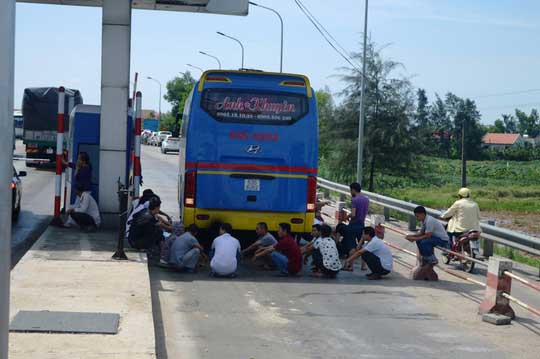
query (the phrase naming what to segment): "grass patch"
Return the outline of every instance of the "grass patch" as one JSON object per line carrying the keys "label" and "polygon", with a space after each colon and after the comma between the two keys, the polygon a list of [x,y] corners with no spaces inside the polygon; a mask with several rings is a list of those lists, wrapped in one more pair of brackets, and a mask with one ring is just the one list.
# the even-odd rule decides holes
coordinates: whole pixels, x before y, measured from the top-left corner
{"label": "grass patch", "polygon": [[519,263],[525,264],[536,268],[540,268],[540,258],[536,256],[533,256],[518,250],[506,246],[494,245],[494,254],[513,260]]}
{"label": "grass patch", "polygon": [[[524,213],[540,213],[540,161],[519,162],[515,161],[468,161],[468,186],[471,190],[473,196],[482,210],[519,212]],[[414,174],[394,175],[376,175],[375,192],[437,209],[448,208],[457,198],[457,191],[461,184],[461,161],[453,160],[420,156]]]}

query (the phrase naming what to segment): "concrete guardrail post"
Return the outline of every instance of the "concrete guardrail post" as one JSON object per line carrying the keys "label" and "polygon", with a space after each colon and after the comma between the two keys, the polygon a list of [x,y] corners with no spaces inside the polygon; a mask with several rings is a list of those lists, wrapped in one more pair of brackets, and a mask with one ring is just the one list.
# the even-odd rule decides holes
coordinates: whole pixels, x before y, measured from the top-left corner
{"label": "concrete guardrail post", "polygon": [[383,210],[385,221],[389,221],[390,219],[390,209],[386,207],[385,206]]}
{"label": "concrete guardrail post", "polygon": [[337,224],[345,221],[346,217],[346,214],[344,210],[346,205],[346,203],[344,202],[337,202],[336,205],[335,219],[336,223]]}
{"label": "concrete guardrail post", "polygon": [[417,221],[415,216],[413,215],[409,215],[409,224],[408,229],[411,231],[416,231],[416,227]]}
{"label": "concrete guardrail post", "polygon": [[322,193],[323,191],[323,198],[328,199],[330,199],[330,190],[326,188],[323,188]]}
{"label": "concrete guardrail post", "polygon": [[484,298],[479,307],[479,314],[496,314],[505,316],[512,319],[516,316],[510,305],[510,301],[501,294],[504,293],[511,294],[511,277],[503,275],[505,271],[512,272],[512,261],[508,259],[495,258],[491,257],[489,261],[488,268],[486,287]]}
{"label": "concrete guardrail post", "polygon": [[[488,258],[492,256],[493,256],[494,246],[494,242],[491,240],[484,238],[483,237],[482,252],[484,257]],[[493,220],[489,220],[488,223],[490,225],[495,225],[495,221]]]}

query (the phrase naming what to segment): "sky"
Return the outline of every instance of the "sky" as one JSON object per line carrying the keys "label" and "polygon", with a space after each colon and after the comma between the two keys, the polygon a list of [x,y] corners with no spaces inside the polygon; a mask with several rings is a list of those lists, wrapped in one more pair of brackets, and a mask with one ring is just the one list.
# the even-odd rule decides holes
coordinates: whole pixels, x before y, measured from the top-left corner
{"label": "sky", "polygon": [[[431,101],[437,93],[442,96],[448,92],[475,100],[486,124],[492,123],[503,113],[512,113],[516,107],[528,112],[533,108],[540,108],[540,49],[537,45],[540,32],[537,15],[540,11],[540,0],[371,0],[369,4],[368,33],[381,49],[384,56],[405,65],[399,73],[411,77],[414,88],[425,88]],[[164,91],[166,81],[189,69],[196,78],[200,71],[186,67],[188,63],[207,69],[216,68],[215,60],[199,54],[201,50],[219,57],[224,68],[240,68],[241,54],[238,44],[215,33],[220,31],[240,39],[245,47],[245,67],[273,71],[279,71],[279,21],[276,15],[266,10],[251,6],[247,17],[187,13],[134,10],[132,19],[131,74],[139,72],[139,88],[143,93],[143,108],[158,109],[159,85],[145,78],[150,76],[162,82]],[[86,104],[100,104],[101,30],[101,8],[17,3],[16,31],[15,105],[21,104],[24,87],[63,86],[80,89]],[[256,0],[260,4],[274,8],[282,15],[285,27],[284,52],[284,72],[301,73],[309,77],[315,90],[327,86],[336,94],[345,86],[339,76],[348,63],[329,46],[298,8],[293,0]],[[364,0],[302,0],[308,8],[345,49],[354,52],[360,49],[364,24]],[[169,110],[171,105],[162,100],[162,112]]]}

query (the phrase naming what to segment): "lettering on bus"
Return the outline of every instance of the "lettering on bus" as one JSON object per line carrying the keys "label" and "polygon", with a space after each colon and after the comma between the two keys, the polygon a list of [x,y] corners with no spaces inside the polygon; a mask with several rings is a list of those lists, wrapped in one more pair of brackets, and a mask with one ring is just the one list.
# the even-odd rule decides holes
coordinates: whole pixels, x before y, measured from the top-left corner
{"label": "lettering on bus", "polygon": [[222,102],[217,102],[215,106],[218,111],[225,111],[230,110],[242,112],[271,112],[276,114],[295,113],[295,104],[288,103],[288,101],[284,99],[281,103],[273,102],[266,97],[249,97],[246,99],[242,97],[238,97],[234,102],[230,97],[226,97]]}
{"label": "lettering on bus", "polygon": [[260,141],[272,141],[276,142],[279,141],[279,134],[277,133],[250,133],[243,131],[230,131],[229,134],[229,138],[235,140],[251,140],[249,139]]}
{"label": "lettering on bus", "polygon": [[214,118],[219,121],[230,122],[237,122],[286,125],[294,122],[298,120],[308,113],[308,106],[307,99],[304,95],[283,93],[258,93],[250,91],[238,90],[226,90],[208,89],[204,91],[201,105],[204,110]]}

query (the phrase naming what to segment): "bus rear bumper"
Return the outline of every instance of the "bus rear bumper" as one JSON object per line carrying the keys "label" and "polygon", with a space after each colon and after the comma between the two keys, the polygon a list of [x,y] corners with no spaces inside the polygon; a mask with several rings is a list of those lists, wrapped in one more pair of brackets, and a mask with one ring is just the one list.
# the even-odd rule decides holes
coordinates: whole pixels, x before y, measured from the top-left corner
{"label": "bus rear bumper", "polygon": [[278,223],[289,223],[293,233],[309,233],[314,222],[314,213],[279,212],[261,211],[244,211],[216,210],[196,208],[184,208],[184,224],[187,225],[194,223],[200,228],[204,229],[209,228],[211,224],[217,222],[226,223],[230,223],[234,231],[246,230],[253,231],[257,223],[262,222],[266,222],[270,231],[277,231]]}

